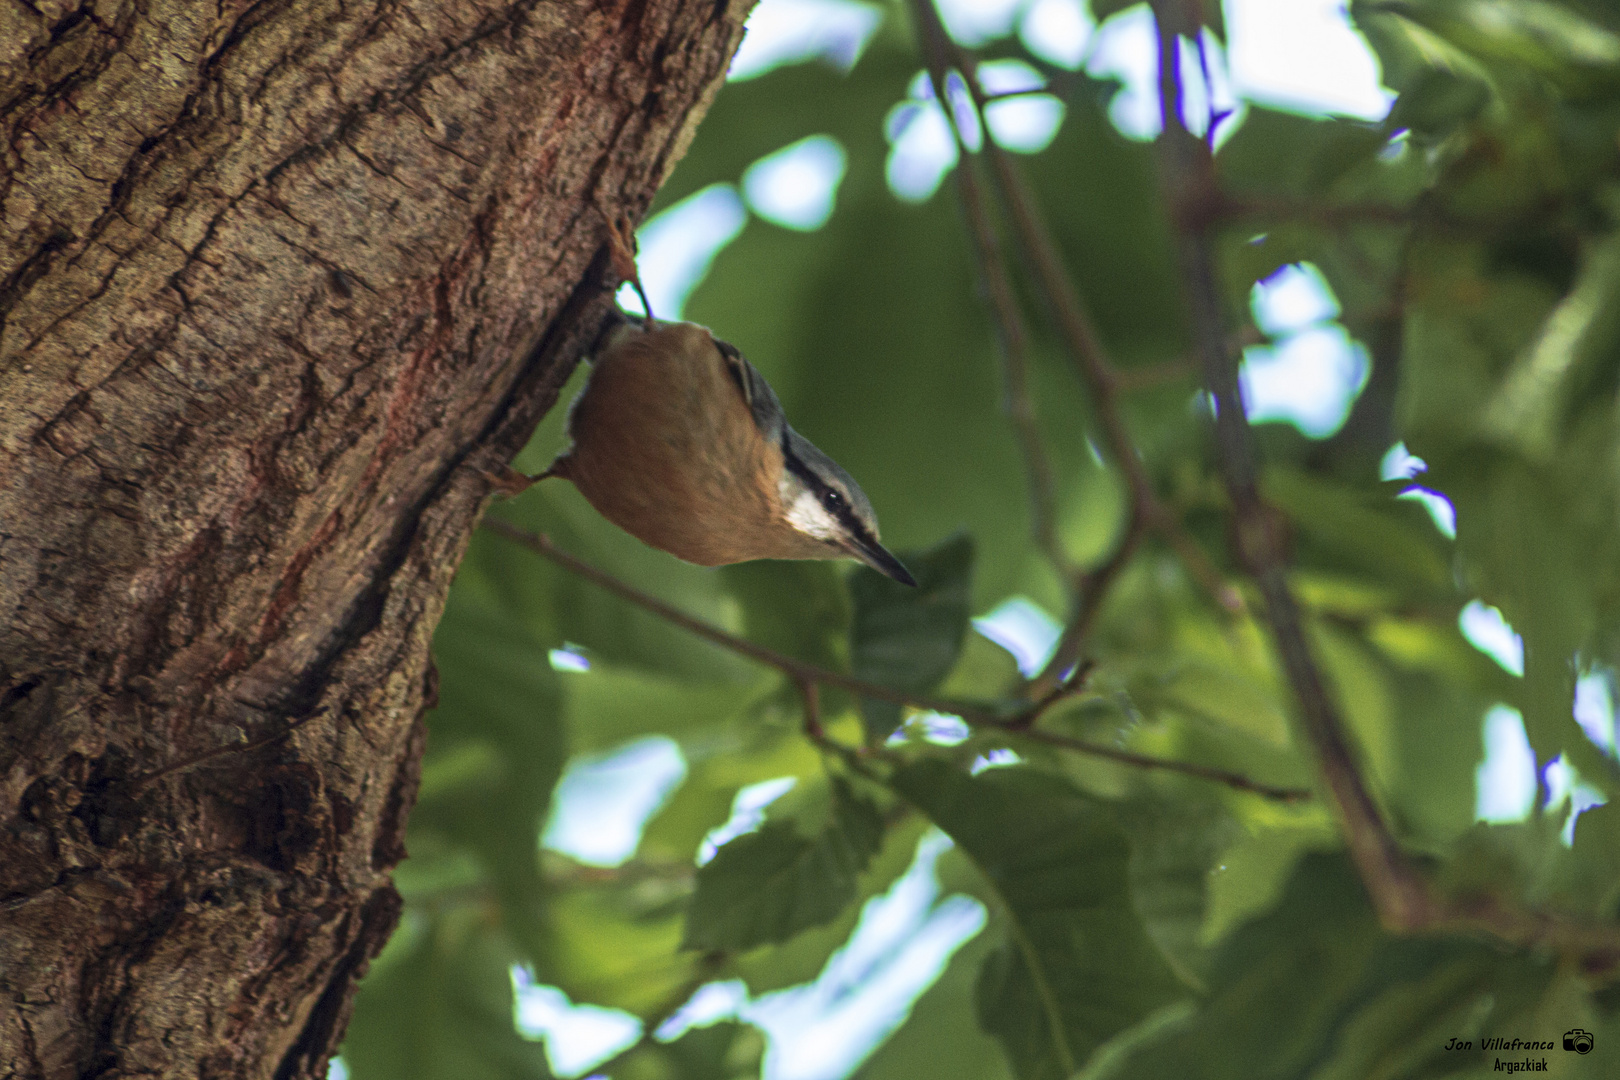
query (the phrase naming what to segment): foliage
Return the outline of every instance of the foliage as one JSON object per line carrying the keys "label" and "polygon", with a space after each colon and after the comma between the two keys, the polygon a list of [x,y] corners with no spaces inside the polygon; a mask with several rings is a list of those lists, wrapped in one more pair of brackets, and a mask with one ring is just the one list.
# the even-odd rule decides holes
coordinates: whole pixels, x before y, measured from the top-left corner
{"label": "foliage", "polygon": [[[1485,1038],[1555,1039],[1577,1026],[1596,1034],[1592,1055],[1536,1050],[1560,1076],[1617,1075],[1620,991],[1555,949],[1510,946],[1452,926],[1406,937],[1381,926],[1324,792],[1288,803],[1200,778],[1086,755],[999,724],[1027,691],[1010,658],[969,628],[969,617],[1017,594],[1067,618],[1072,584],[1035,541],[1025,472],[1004,408],[996,337],[952,185],[913,205],[887,189],[885,125],[922,65],[906,8],[895,6],[852,70],[805,62],[725,87],[660,200],[666,206],[809,134],[832,134],[847,151],[847,172],[827,226],[801,233],[755,219],[718,257],[687,312],[738,345],[773,384],[797,427],[857,476],[923,587],[909,592],[861,568],[768,562],[708,572],[646,549],[602,521],[570,486],[552,482],[491,512],[694,615],[802,661],[918,697],[949,696],[976,722],[965,742],[927,738],[917,710],[826,686],[819,697],[826,742],[808,737],[795,681],[700,640],[488,532],[475,536],[435,642],[441,686],[401,883],[408,915],[361,993],[345,1056],[357,1079],[548,1075],[544,1055],[508,1023],[513,963],[579,1001],[629,1011],[653,1029],[705,981],[741,977],[754,995],[811,979],[848,937],[860,907],[900,875],[926,822],[956,843],[938,868],[946,889],[981,898],[990,918],[862,1071],[862,1077],[1427,1077],[1480,1075],[1518,1053],[1481,1051]],[[1518,708],[1540,764],[1561,755],[1609,799],[1620,792],[1620,769],[1571,719],[1575,678],[1620,662],[1620,18],[1609,5],[1545,0],[1356,0],[1351,11],[1399,98],[1385,123],[1314,119],[1252,105],[1215,157],[1230,212],[1215,237],[1227,332],[1253,332],[1252,288],[1284,265],[1310,261],[1341,301],[1340,321],[1370,352],[1373,374],[1338,435],[1314,442],[1279,423],[1258,428],[1263,480],[1311,649],[1394,836],[1448,895],[1614,928],[1620,894],[1619,809],[1589,811],[1564,847],[1561,805],[1513,825],[1475,822],[1481,716],[1499,702]],[[1113,84],[1050,68],[1009,38],[988,48],[1042,69],[1067,110],[1053,145],[1019,161],[1127,390],[1118,409],[1156,493],[1226,581],[1243,582],[1232,512],[1186,355],[1195,339],[1153,145],[1124,139],[1106,119]],[[1146,532],[1112,574],[1084,646],[1088,682],[1037,718],[1039,731],[1288,787],[1311,786],[1318,766],[1255,591],[1236,615],[1219,604],[1164,532]],[[1104,567],[1131,526],[1131,493],[1098,411],[1022,270],[1013,284],[1031,320],[1029,395],[1052,468],[1060,551],[1086,571]],[[564,762],[653,732],[679,744],[689,771],[623,867],[584,868],[535,847]],[[608,1066],[614,1078],[756,1075],[758,1044],[730,1022],[669,1043],[647,1039]],[[1512,676],[1464,640],[1457,615],[1474,598],[1498,608],[1524,640],[1524,676]],[[746,786],[784,776],[798,786],[699,869],[693,854]],[[1428,465],[1418,482],[1456,506],[1454,542],[1379,467],[1397,439]],[[518,464],[535,472],[562,443],[559,408]],[[546,654],[569,644],[592,661],[587,674],[553,671]],[[1019,761],[974,774],[972,763],[1010,747]]]}

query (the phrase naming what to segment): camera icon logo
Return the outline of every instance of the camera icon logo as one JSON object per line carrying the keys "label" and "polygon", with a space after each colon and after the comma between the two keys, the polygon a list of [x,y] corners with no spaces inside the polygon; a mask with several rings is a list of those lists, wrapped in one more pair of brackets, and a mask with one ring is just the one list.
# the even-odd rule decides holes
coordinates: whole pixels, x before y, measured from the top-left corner
{"label": "camera icon logo", "polygon": [[1563,1037],[1563,1046],[1566,1051],[1574,1051],[1583,1055],[1589,1053],[1593,1047],[1593,1038],[1592,1034],[1582,1029],[1577,1028],[1566,1032]]}

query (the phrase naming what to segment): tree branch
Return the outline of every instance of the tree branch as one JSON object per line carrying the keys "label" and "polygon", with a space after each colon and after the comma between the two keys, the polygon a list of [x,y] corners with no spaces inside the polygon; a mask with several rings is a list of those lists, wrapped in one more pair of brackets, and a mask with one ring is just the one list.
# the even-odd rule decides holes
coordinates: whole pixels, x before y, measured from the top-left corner
{"label": "tree branch", "polygon": [[1586,972],[1611,971],[1620,966],[1620,925],[1587,922],[1528,909],[1498,897],[1451,898],[1440,895],[1400,849],[1363,780],[1345,727],[1310,648],[1301,610],[1289,586],[1272,513],[1259,496],[1257,459],[1239,388],[1237,360],[1225,333],[1210,236],[1219,216],[1208,212],[1220,204],[1211,149],[1184,126],[1177,39],[1198,35],[1197,0],[1154,0],[1159,42],[1164,188],[1179,228],[1182,271],[1207,387],[1216,404],[1215,431],[1220,465],[1233,506],[1240,558],[1259,588],[1278,652],[1355,864],[1383,923],[1392,930],[1485,931],[1514,944],[1547,946],[1579,953]]}
{"label": "tree branch", "polygon": [[955,182],[988,308],[997,327],[1004,386],[1003,410],[1011,423],[1023,459],[1031,501],[1032,529],[1036,544],[1073,593],[1078,583],[1078,572],[1063,549],[1056,532],[1056,495],[1052,467],[1040,435],[1033,400],[1028,387],[1027,331],[1003,256],[998,233],[969,148],[947,97],[948,58],[934,35],[925,36],[925,54],[935,93],[955,138],[959,159]]}
{"label": "tree branch", "polygon": [[717,645],[782,672],[798,685],[809,703],[816,699],[805,687],[832,686],[859,696],[954,715],[976,726],[993,728],[1072,751],[1146,769],[1169,771],[1212,781],[1278,801],[1295,801],[1309,797],[1310,792],[1261,784],[1242,775],[1206,766],[1172,761],[1091,744],[1068,736],[1033,729],[1032,724],[1056,703],[1082,690],[1087,669],[1081,668],[1064,684],[1009,716],[978,705],[906,692],[856,678],[790,657],[732,634],[702,620],[694,618],[556,547],[546,535],[530,533],[499,519],[486,519],[483,527],[534,552],[628,602]]}
{"label": "tree branch", "polygon": [[1158,24],[1164,188],[1179,235],[1178,252],[1206,388],[1215,402],[1215,433],[1220,467],[1234,508],[1239,558],[1259,588],[1280,657],[1354,859],[1387,926],[1409,929],[1433,920],[1433,899],[1397,846],[1360,774],[1343,724],[1311,652],[1299,608],[1286,579],[1272,515],[1259,495],[1257,461],[1239,387],[1237,356],[1228,346],[1209,235],[1216,216],[1210,210],[1220,205],[1212,152],[1184,123],[1178,49],[1180,37],[1198,38],[1198,14],[1182,0],[1156,0],[1153,6]]}
{"label": "tree branch", "polygon": [[[985,154],[1034,279],[1052,311],[1059,334],[1090,396],[1110,454],[1124,475],[1132,503],[1131,529],[1138,524],[1163,536],[1185,565],[1189,573],[1222,608],[1233,613],[1242,611],[1242,600],[1156,492],[1120,409],[1120,378],[1069,275],[1032,193],[1009,154],[996,143],[985,118],[986,96],[977,82],[975,60],[949,38],[933,0],[911,0],[911,5],[942,108],[950,115],[950,102],[943,94],[944,70],[953,66],[960,72],[979,119]],[[1049,668],[1059,673],[1074,662],[1083,646],[1086,627],[1100,605],[1102,596],[1077,595],[1066,632]],[[1128,534],[1115,549],[1127,562],[1139,539]],[[1106,587],[1121,568],[1110,559],[1098,581]],[[964,152],[958,175],[971,172],[971,161]]]}

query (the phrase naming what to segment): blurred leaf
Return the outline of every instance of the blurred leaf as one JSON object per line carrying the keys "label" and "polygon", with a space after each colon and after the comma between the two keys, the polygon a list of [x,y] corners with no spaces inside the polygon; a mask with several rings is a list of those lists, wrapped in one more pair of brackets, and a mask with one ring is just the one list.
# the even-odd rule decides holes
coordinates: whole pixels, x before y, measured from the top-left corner
{"label": "blurred leaf", "polygon": [[1265,821],[1248,836],[1239,838],[1223,852],[1219,868],[1209,881],[1206,917],[1201,938],[1205,944],[1226,939],[1235,928],[1272,908],[1292,877],[1299,861],[1308,853],[1336,850],[1340,843],[1332,817],[1322,806],[1291,809],[1287,817]]}
{"label": "blurred leaf", "polygon": [[1190,345],[1184,309],[1179,297],[1173,232],[1157,189],[1157,175],[1151,146],[1124,138],[1109,120],[1101,96],[1071,95],[1064,124],[1050,148],[1027,163],[1028,176],[1076,283],[1095,318],[1099,331],[1123,366],[1167,360],[1185,354]]}
{"label": "blurred leaf", "polygon": [[1135,6],[1141,0],[1090,0],[1090,7],[1093,18],[1099,23],[1120,12]]}
{"label": "blurred leaf", "polygon": [[595,663],[589,672],[571,673],[559,678],[566,702],[565,715],[577,754],[615,747],[642,735],[663,734],[680,741],[712,738],[714,730],[735,719],[761,692],[764,681],[728,684],[696,683],[634,668],[623,668]]}
{"label": "blurred leaf", "polygon": [[[972,538],[959,533],[926,552],[904,552],[899,556],[915,576],[917,587],[907,587],[863,566],[856,569],[849,580],[855,615],[851,631],[852,673],[859,679],[904,691],[923,693],[933,690],[955,666],[970,621],[970,585],[974,550]],[[862,710],[869,741],[882,741],[899,725],[900,707],[891,703],[862,700]]]}
{"label": "blurred leaf", "polygon": [[640,852],[647,857],[690,861],[708,832],[728,820],[736,791],[748,785],[788,776],[813,783],[822,776],[823,763],[816,749],[800,735],[796,714],[792,726],[760,723],[758,717],[746,715],[724,731],[687,742],[688,778],[649,824],[643,836]]}
{"label": "blurred leaf", "polygon": [[1602,358],[1611,358],[1620,335],[1620,232],[1592,246],[1572,289],[1548,316],[1535,341],[1514,362],[1483,412],[1483,428],[1539,463],[1549,461],[1559,441],[1573,392],[1579,386],[1582,370]]}
{"label": "blurred leaf", "polygon": [[907,50],[898,50],[880,38],[870,45],[856,65],[847,73],[820,62],[784,66],[757,78],[727,85],[705,117],[680,167],[659,192],[654,210],[663,209],[715,182],[736,183],[752,163],[808,135],[825,134],[837,139],[847,152],[849,175],[844,185],[882,187],[881,169],[885,152],[884,119],[890,109],[905,97],[908,84],[923,65]]}
{"label": "blurred leaf", "polygon": [[1522,1030],[1530,1038],[1547,1029],[1527,1026],[1524,1011],[1545,989],[1553,970],[1550,962],[1512,957],[1467,939],[1391,938],[1383,934],[1349,862],[1341,855],[1308,854],[1302,859],[1274,911],[1234,932],[1218,949],[1212,964],[1210,993],[1198,1008],[1115,1053],[1104,1055],[1088,1078],[1187,1076],[1215,1078],[1306,1076],[1328,1078],[1441,1075],[1481,1060],[1443,1049],[1450,1038]]}
{"label": "blurred leaf", "polygon": [[1340,118],[1312,118],[1251,105],[1242,124],[1220,149],[1216,162],[1222,179],[1233,188],[1246,193],[1284,195],[1300,199],[1314,199],[1333,194],[1342,178],[1353,171],[1370,168],[1389,177],[1391,202],[1399,203],[1404,180],[1411,170],[1379,162],[1378,154],[1387,145],[1388,135],[1377,125]]}
{"label": "blurred leaf", "polygon": [[[1391,672],[1391,695],[1395,708],[1394,735],[1399,751],[1398,774],[1385,782],[1392,813],[1405,823],[1415,842],[1449,843],[1473,824],[1477,797],[1476,769],[1481,751],[1481,722],[1486,710],[1501,698],[1471,686],[1468,677],[1422,677],[1400,670]],[[1472,649],[1467,660],[1496,668],[1485,673],[1495,682],[1510,678],[1485,657]],[[1453,620],[1446,628],[1452,640],[1460,639]]]}
{"label": "blurred leaf", "polygon": [[1620,37],[1565,3],[1534,0],[1405,0],[1399,5],[1385,3],[1376,6],[1383,10],[1400,10],[1406,18],[1427,28],[1439,37],[1485,62],[1536,73],[1557,83],[1564,92],[1581,94],[1613,89],[1620,76]]}
{"label": "blurred leaf", "polygon": [[[1088,0],[1094,20],[1100,23],[1114,15],[1136,6],[1142,0]],[[1224,34],[1223,12],[1220,5],[1201,5],[1196,11],[1198,16],[1219,36]]]}
{"label": "blurred leaf", "polygon": [[1494,87],[1485,67],[1463,50],[1409,16],[1412,7],[1378,0],[1351,0],[1351,17],[1381,60],[1385,82],[1400,93],[1388,121],[1391,125],[1408,127],[1423,136],[1439,137],[1476,116],[1490,100]]}
{"label": "blurred leaf", "polygon": [[1207,960],[1201,938],[1208,907],[1209,880],[1225,851],[1241,833],[1240,825],[1213,799],[1186,796],[1175,799],[1137,799],[1119,806],[1119,820],[1132,842],[1129,875],[1134,905],[1152,939],[1186,981],[1195,984],[1203,981]]}
{"label": "blurred leaf", "polygon": [[547,958],[547,983],[560,987],[574,1001],[625,1010],[647,1021],[656,1022],[672,996],[681,994],[697,973],[697,957],[679,951],[682,910],[691,890],[691,873],[684,867],[639,867],[595,885],[586,880],[561,890],[548,906],[554,945]]}
{"label": "blurred leaf", "polygon": [[1415,504],[1397,502],[1388,488],[1375,488],[1364,494],[1339,484],[1280,468],[1268,471],[1263,485],[1267,498],[1286,513],[1316,549],[1333,558],[1334,563],[1367,572],[1384,581],[1394,580],[1421,594],[1445,589],[1451,582],[1444,541]]}
{"label": "blurred leaf", "polygon": [[1573,847],[1565,847],[1561,841],[1565,818],[1564,812],[1535,814],[1526,822],[1507,824],[1477,824],[1458,841],[1442,878],[1449,892],[1465,896],[1522,897],[1529,903],[1611,920],[1617,913],[1620,885],[1620,808],[1606,805],[1584,812],[1577,821]]}
{"label": "blurred leaf", "polygon": [[410,939],[400,938],[405,955],[387,956],[368,977],[357,1000],[341,1052],[353,1080],[443,1080],[450,1077],[478,1077],[493,1080],[551,1080],[543,1043],[523,1039],[515,1030],[511,967],[522,959],[512,942],[473,909],[459,908],[431,920],[431,925]]}
{"label": "blurred leaf", "polygon": [[884,827],[876,806],[835,779],[830,819],[815,839],[803,837],[789,822],[769,822],[759,830],[728,841],[698,873],[697,888],[689,906],[683,949],[742,951],[764,944],[782,942],[802,930],[823,924],[836,917],[856,897],[856,880],[881,845]]}
{"label": "blurred leaf", "polygon": [[758,644],[815,665],[843,671],[847,664],[847,637],[850,621],[849,596],[834,564],[826,561],[773,561],[767,560],[726,565],[720,571],[729,591],[742,606],[744,636]]}
{"label": "blurred leaf", "polygon": [[1104,806],[1054,777],[1026,768],[993,769],[971,777],[940,761],[924,759],[895,772],[892,786],[951,836],[995,888],[1010,924],[1006,938],[982,969],[977,995],[980,1023],[1000,1040],[1020,1080],[1069,1077],[1100,1043],[1176,998],[1183,991],[1133,910],[1127,874],[1128,841]]}
{"label": "blurred leaf", "polygon": [[1159,697],[1191,714],[1222,723],[1278,747],[1287,747],[1290,742],[1289,726],[1274,686],[1248,678],[1240,670],[1201,663],[1187,663],[1172,674],[1162,687],[1150,692],[1144,687],[1139,690],[1136,699],[1146,707]]}
{"label": "blurred leaf", "polygon": [[565,758],[565,739],[559,717],[557,677],[546,662],[546,652],[522,622],[469,589],[451,594],[435,638],[435,659],[439,677],[439,702],[427,720],[431,740],[422,764],[424,785],[411,821],[412,838],[426,831],[474,854],[498,897],[503,925],[531,962],[541,963],[547,951],[541,906],[544,890],[538,867],[537,837]]}

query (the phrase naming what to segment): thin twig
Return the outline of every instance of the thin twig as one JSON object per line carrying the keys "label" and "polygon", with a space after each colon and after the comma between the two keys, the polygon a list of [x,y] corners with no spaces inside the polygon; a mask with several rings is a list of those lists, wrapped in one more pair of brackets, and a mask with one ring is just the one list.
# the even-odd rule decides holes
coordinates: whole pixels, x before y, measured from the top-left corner
{"label": "thin twig", "polygon": [[[1275,801],[1297,802],[1309,799],[1313,793],[1308,789],[1278,787],[1258,782],[1240,774],[1215,767],[1178,762],[1172,764],[1176,772],[1220,783],[1232,788],[1258,794]],[[1019,732],[1031,740],[1146,769],[1162,769],[1171,764],[1162,759],[1097,745],[1058,733],[1036,729]]]}
{"label": "thin twig", "polygon": [[1072,612],[1047,663],[1027,687],[1027,692],[1037,695],[1049,692],[1060,684],[1063,675],[1076,661],[1101,610],[1102,603],[1112,583],[1128,564],[1145,535],[1146,525],[1137,506],[1133,506],[1126,527],[1106,561],[1081,577]]}
{"label": "thin twig", "polygon": [[1059,540],[1056,527],[1056,492],[1052,466],[1043,444],[1028,383],[1028,335],[1002,252],[997,231],[969,149],[947,95],[947,60],[943,50],[932,44],[926,51],[928,67],[936,95],[957,143],[959,166],[955,171],[955,184],[973,248],[986,303],[997,328],[1004,387],[1003,409],[1011,424],[1023,460],[1031,503],[1031,525],[1036,545],[1064,581],[1073,583],[1076,572]]}
{"label": "thin twig", "polygon": [[546,535],[530,533],[497,519],[486,519],[484,527],[541,555],[585,579],[668,622],[731,651],[778,670],[800,683],[808,681],[883,701],[957,715],[970,722],[991,723],[1004,717],[973,704],[904,692],[813,665],[739,637],[685,613],[560,550]]}
{"label": "thin twig", "polygon": [[[1060,335],[1089,393],[1111,455],[1124,474],[1138,518],[1154,531],[1165,537],[1193,577],[1227,612],[1242,612],[1242,600],[1157,494],[1125,422],[1118,400],[1120,388],[1115,368],[1061,258],[1032,193],[1010,155],[995,140],[984,117],[985,97],[976,77],[974,59],[949,38],[933,0],[911,0],[916,22],[927,53],[938,52],[963,75],[964,84],[977,112],[983,133],[984,151],[1034,277],[1054,315]],[[948,109],[949,102],[941,97],[941,104]]]}
{"label": "thin twig", "polygon": [[825,733],[821,720],[818,683],[812,679],[796,679],[804,707],[804,728],[807,735],[814,740],[825,740]]}
{"label": "thin twig", "polygon": [[812,684],[837,687],[852,694],[961,717],[970,724],[997,729],[1081,753],[1215,781],[1274,800],[1295,801],[1310,793],[1260,784],[1240,775],[1197,765],[1133,754],[1030,728],[1031,724],[1061,699],[1071,696],[1083,686],[1087,668],[1078,669],[1061,693],[1048,695],[1009,716],[975,705],[906,692],[855,678],[795,659],[739,637],[685,613],[556,547],[546,535],[530,533],[498,519],[486,519],[483,527],[529,549],[628,602],[713,643],[784,673],[801,687]]}

